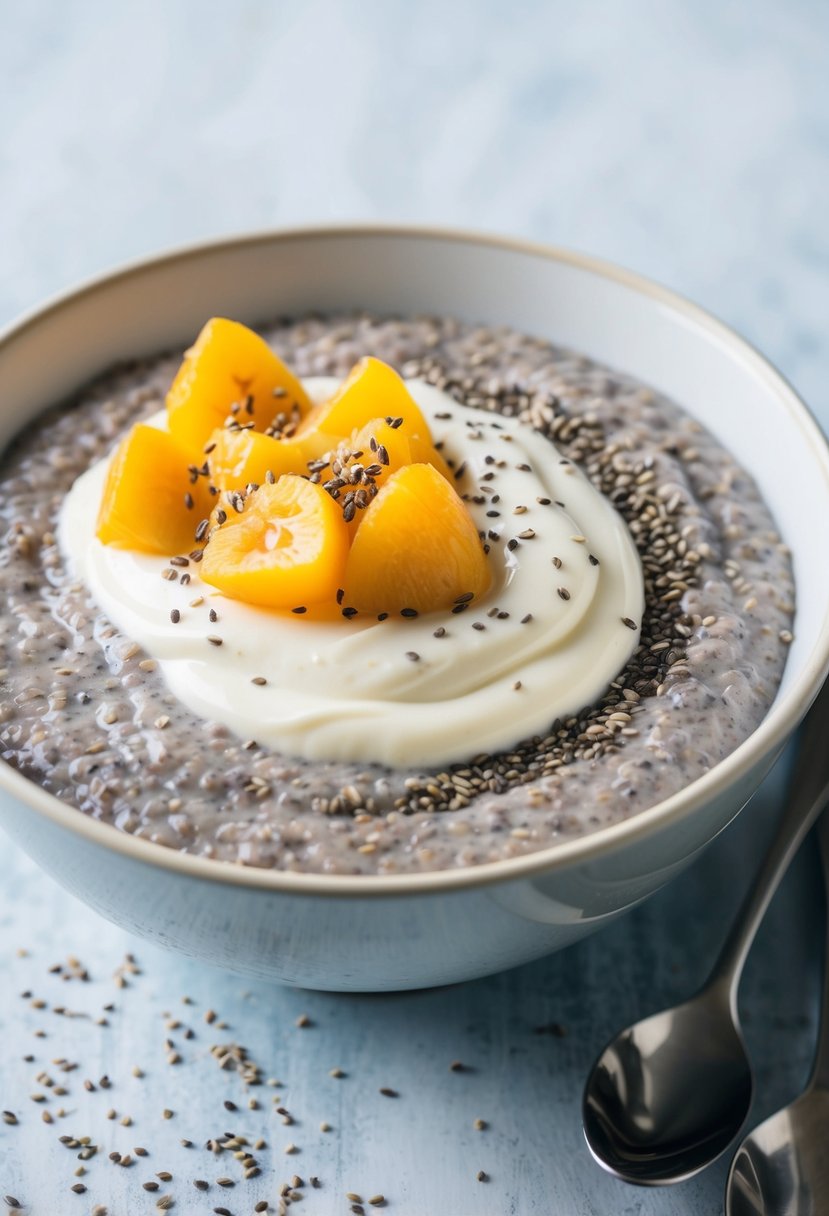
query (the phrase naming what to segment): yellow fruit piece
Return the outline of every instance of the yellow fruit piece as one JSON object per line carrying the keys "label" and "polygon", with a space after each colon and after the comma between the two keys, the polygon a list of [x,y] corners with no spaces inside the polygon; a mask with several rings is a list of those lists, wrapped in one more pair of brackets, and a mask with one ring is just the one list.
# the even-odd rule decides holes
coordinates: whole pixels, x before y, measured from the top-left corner
{"label": "yellow fruit piece", "polygon": [[340,508],[326,491],[298,475],[286,474],[275,483],[263,485],[247,497],[244,513],[215,530],[206,546],[200,569],[202,579],[230,597],[272,609],[291,609],[333,600],[342,580],[348,549],[348,533]]}
{"label": "yellow fruit piece", "polygon": [[410,463],[393,473],[370,505],[353,540],[346,567],[344,603],[367,613],[397,613],[408,607],[423,613],[449,609],[459,596],[470,594],[476,599],[487,591],[491,582],[491,572],[475,524],[454,488],[431,465]]}
{"label": "yellow fruit piece", "polygon": [[411,440],[411,448],[412,462],[429,464],[451,483],[454,479],[453,473],[441,454],[436,448],[430,437],[425,438],[420,435],[414,435]]}
{"label": "yellow fruit piece", "polygon": [[240,404],[239,419],[245,422],[254,421],[257,430],[265,430],[281,412],[289,417],[295,406],[303,417],[312,406],[300,382],[257,333],[240,323],[223,318],[213,318],[205,324],[192,347],[186,353],[167,396],[169,429],[190,454],[191,460],[201,463],[204,446],[213,430],[223,424],[236,404]]}
{"label": "yellow fruit piece", "polygon": [[[360,463],[365,466],[380,465],[380,472],[375,474],[375,480],[379,486],[393,472],[407,464],[416,463],[430,464],[451,482],[452,474],[439,452],[435,449],[428,431],[425,436],[415,433],[405,421],[398,427],[391,426],[382,418],[376,418],[352,434],[349,445],[352,451],[361,451]],[[382,460],[385,455],[387,463]]]}
{"label": "yellow fruit piece", "polygon": [[356,364],[333,396],[326,402],[313,408],[300,425],[297,434],[305,434],[314,429],[333,435],[344,437],[377,418],[403,418],[407,432],[430,440],[430,430],[427,422],[398,373],[387,364],[373,357],[365,357]]}
{"label": "yellow fruit piece", "polygon": [[[370,472],[369,477],[360,483],[369,494],[375,495],[392,474],[404,466],[414,463],[430,463],[451,481],[451,472],[430,440],[409,433],[405,424],[395,427],[380,417],[352,433],[351,438],[339,444],[336,453],[347,473],[357,463]],[[371,499],[365,507],[357,509],[348,525],[352,539],[364,516]],[[348,491],[344,488],[341,493],[341,499]],[[332,475],[326,471],[322,479]]]}
{"label": "yellow fruit piece", "polygon": [[265,482],[269,471],[276,479],[289,472],[308,476],[308,463],[337,446],[337,440],[316,431],[312,432],[303,439],[278,439],[253,430],[234,430],[220,428],[213,431],[206,446],[211,482],[220,490],[241,489],[250,483],[260,485]]}
{"label": "yellow fruit piece", "polygon": [[96,524],[96,535],[103,543],[117,547],[172,556],[190,551],[194,546],[194,532],[200,520],[209,514],[212,504],[204,477],[191,483],[186,452],[169,433],[144,424],[137,424],[117,447],[110,462]]}

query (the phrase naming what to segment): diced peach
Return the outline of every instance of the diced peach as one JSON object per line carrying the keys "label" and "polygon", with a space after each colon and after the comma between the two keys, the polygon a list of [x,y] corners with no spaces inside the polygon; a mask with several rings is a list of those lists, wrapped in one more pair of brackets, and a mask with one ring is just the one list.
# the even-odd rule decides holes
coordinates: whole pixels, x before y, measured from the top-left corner
{"label": "diced peach", "polygon": [[207,544],[200,569],[202,578],[231,598],[274,609],[291,609],[333,600],[342,581],[348,550],[348,532],[339,506],[322,487],[294,474],[285,474],[274,484],[265,484],[248,496],[244,512],[215,531]]}
{"label": "diced peach", "polygon": [[459,596],[471,594],[474,599],[486,593],[492,575],[475,524],[454,488],[429,464],[408,464],[392,474],[364,514],[353,541],[346,566],[344,588],[346,605],[371,613],[396,613],[407,607],[423,613],[449,609]]}
{"label": "diced peach", "polygon": [[204,446],[213,430],[222,425],[238,403],[240,420],[255,423],[256,429],[265,430],[281,412],[289,416],[295,407],[302,416],[310,410],[310,402],[301,384],[261,337],[243,324],[223,318],[213,318],[206,323],[193,346],[187,352],[167,396],[167,407],[170,430],[190,454],[191,460],[201,463]]}
{"label": "diced peach", "polygon": [[[378,485],[385,480],[389,474],[409,463],[430,464],[451,482],[452,474],[439,452],[435,448],[427,431],[425,436],[415,433],[405,421],[399,427],[394,427],[381,418],[376,418],[351,435],[349,445],[353,451],[363,451],[360,460],[363,465],[380,464],[382,470],[374,476]],[[382,459],[383,454],[388,458],[385,464]]]}
{"label": "diced peach", "polygon": [[405,465],[413,463],[412,442],[407,430],[402,426],[396,430],[382,419],[378,418],[359,429],[354,431],[344,446],[354,452],[363,453],[356,459],[365,467],[373,467],[377,470],[373,475],[375,482],[379,488],[390,475]]}
{"label": "diced peach", "polygon": [[186,453],[170,433],[144,424],[136,424],[117,447],[110,462],[96,524],[96,535],[103,543],[117,547],[172,556],[187,552],[194,547],[194,532],[200,520],[209,513],[212,506],[205,479],[190,480]]}
{"label": "diced peach", "polygon": [[[372,469],[370,495],[375,495],[390,476],[400,468],[413,463],[430,463],[450,480],[451,473],[430,440],[409,434],[405,426],[394,427],[379,418],[355,431],[350,438],[339,445],[335,453],[347,470],[357,462],[365,469]],[[347,525],[352,539],[364,516],[366,508],[358,508]],[[366,487],[369,483],[367,479],[357,484]],[[341,498],[349,491],[343,488]],[[325,472],[323,478],[331,475]]]}
{"label": "diced peach", "polygon": [[411,446],[412,462],[429,464],[434,468],[448,481],[453,482],[453,473],[441,454],[434,445],[430,437],[424,437],[415,434],[411,439]]}
{"label": "diced peach", "polygon": [[377,418],[402,418],[409,434],[430,438],[429,426],[402,379],[389,365],[373,357],[365,357],[356,364],[333,396],[326,402],[313,408],[300,425],[298,433],[304,434],[315,428],[333,435],[346,436]]}
{"label": "diced peach", "polygon": [[219,490],[244,488],[248,483],[263,484],[269,471],[276,479],[287,472],[308,476],[308,463],[337,446],[337,440],[318,431],[313,431],[302,439],[278,439],[253,430],[233,430],[218,427],[212,433],[206,446],[211,481]]}

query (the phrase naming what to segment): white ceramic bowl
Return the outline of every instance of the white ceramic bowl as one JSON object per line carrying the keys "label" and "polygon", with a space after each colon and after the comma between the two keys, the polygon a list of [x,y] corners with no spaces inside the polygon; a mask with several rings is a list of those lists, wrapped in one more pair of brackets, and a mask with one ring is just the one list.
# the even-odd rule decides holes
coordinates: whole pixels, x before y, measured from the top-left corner
{"label": "white ceramic bowl", "polygon": [[505,240],[430,230],[352,227],[269,233],[185,249],[99,279],[26,317],[0,339],[0,447],[31,417],[118,360],[185,344],[210,314],[225,314],[251,322],[305,310],[366,309],[382,312],[448,314],[545,336],[635,375],[673,397],[714,432],[757,479],[794,556],[798,600],[795,638],[777,700],[763,723],[730,757],[676,795],[625,822],[520,858],[460,871],[376,878],[289,874],[212,862],[132,838],[65,805],[6,765],[0,766],[0,817],[14,838],[64,886],[112,920],[141,935],[231,969],[296,985],[337,990],[383,990],[435,985],[475,977],[539,957],[604,924],[666,883],[733,818],[756,788],[813,699],[829,666],[829,562],[815,559],[829,507],[829,454],[824,438],[801,402],[774,369],[734,333],[691,304],[636,276],[577,254]]}

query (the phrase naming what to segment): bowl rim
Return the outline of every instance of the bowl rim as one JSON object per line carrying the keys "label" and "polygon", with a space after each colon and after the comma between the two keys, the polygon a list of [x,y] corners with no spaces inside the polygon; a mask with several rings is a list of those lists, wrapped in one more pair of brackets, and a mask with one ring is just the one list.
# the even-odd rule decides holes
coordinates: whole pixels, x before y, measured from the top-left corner
{"label": "bowl rim", "polygon": [[[387,875],[335,875],[266,869],[189,854],[135,836],[92,818],[52,794],[5,762],[0,765],[0,790],[86,842],[188,878],[267,892],[309,896],[373,898],[448,893],[538,877],[603,856],[684,818],[743,778],[765,757],[776,756],[816,696],[829,669],[829,617],[827,613],[802,673],[745,741],[710,770],[673,795],[617,823],[521,856],[456,869]],[[601,258],[554,245],[472,230],[426,225],[349,222],[267,229],[201,240],[127,262],[113,270],[102,272],[30,309],[0,331],[0,349],[5,348],[33,326],[119,281],[209,254],[259,244],[288,244],[295,241],[365,237],[398,238],[468,244],[559,262],[619,284],[676,313],[727,349],[733,357],[765,380],[806,438],[823,475],[829,499],[829,442],[805,402],[772,363],[734,329],[682,295],[646,277]]]}

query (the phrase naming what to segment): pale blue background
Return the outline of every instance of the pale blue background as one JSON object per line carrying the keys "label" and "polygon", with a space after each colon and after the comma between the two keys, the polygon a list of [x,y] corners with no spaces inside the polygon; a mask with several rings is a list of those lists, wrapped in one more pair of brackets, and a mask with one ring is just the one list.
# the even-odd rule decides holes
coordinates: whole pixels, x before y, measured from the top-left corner
{"label": "pale blue background", "polygon": [[[91,273],[180,242],[270,225],[371,218],[463,225],[548,240],[612,258],[686,293],[740,329],[776,362],[829,425],[829,227],[829,5],[625,0],[600,3],[275,2],[13,3],[0,2],[0,324]],[[582,1079],[594,1053],[619,1024],[681,995],[700,979],[749,875],[780,793],[779,781],[686,877],[608,931],[554,958],[487,981],[441,992],[382,998],[310,995],[246,984],[135,943],[59,890],[5,842],[0,853],[0,1106],[19,1112],[20,1127],[0,1127],[0,1186],[44,1216],[108,1204],[113,1216],[155,1209],[139,1184],[167,1167],[182,1216],[224,1205],[238,1216],[294,1172],[320,1174],[326,1185],[299,1206],[309,1216],[348,1210],[343,1191],[384,1192],[399,1216],[687,1216],[720,1212],[724,1165],[671,1192],[635,1192],[599,1174],[582,1145],[578,1111]],[[749,968],[743,1001],[759,1077],[757,1116],[793,1096],[809,1068],[823,914],[813,857],[805,857],[775,906]],[[280,1093],[301,1122],[289,1130],[267,1112],[229,1115],[220,1104],[242,1088],[211,1062],[206,1047],[229,1035],[287,1084]],[[247,1187],[198,1195],[190,1180],[239,1170],[163,1143],[266,1125],[265,1176]],[[63,1132],[93,1135],[107,1151],[144,1143],[154,1155],[128,1171],[111,1166],[104,1151],[90,1166],[86,1196],[70,1194],[75,1157],[56,1142]],[[39,1069],[59,1055],[82,1062],[62,1103],[72,1114],[48,1127],[30,1098]],[[164,1065],[163,1009],[187,1015],[198,1032],[177,1069]],[[109,1028],[33,1010],[16,993],[29,987],[49,1002],[92,1011],[114,998]],[[82,956],[93,984],[65,984],[45,971],[69,952]],[[112,971],[130,948],[146,972],[124,991],[113,989]],[[234,1028],[225,1035],[200,1021],[204,1006],[220,1009]],[[85,1093],[79,1079],[107,1072],[115,1082],[110,1093]],[[531,1033],[551,1019],[567,1026],[564,1040]],[[130,1130],[103,1118],[109,1104],[135,1120]],[[475,1073],[448,1073],[455,1057],[475,1065]],[[292,1021],[304,1010],[316,1024],[303,1032]],[[401,1090],[395,1103],[376,1094],[381,1084]],[[303,1149],[295,1158],[281,1153],[289,1137]],[[334,1064],[350,1072],[347,1081],[328,1078]],[[323,1117],[336,1127],[327,1138],[316,1130]],[[173,1123],[160,1120],[164,1105],[179,1111]],[[134,1062],[148,1071],[144,1082],[129,1075]],[[471,1130],[476,1116],[489,1120],[486,1133]]]}

